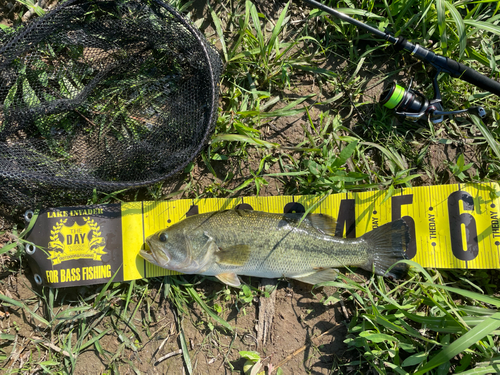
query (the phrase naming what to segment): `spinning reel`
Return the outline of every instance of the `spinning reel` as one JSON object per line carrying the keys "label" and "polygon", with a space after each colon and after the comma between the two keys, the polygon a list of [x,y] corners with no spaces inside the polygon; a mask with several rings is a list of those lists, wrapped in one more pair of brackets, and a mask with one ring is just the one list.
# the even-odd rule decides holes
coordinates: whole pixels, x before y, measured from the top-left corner
{"label": "spinning reel", "polygon": [[424,117],[428,116],[433,123],[441,123],[444,119],[444,115],[456,115],[468,112],[474,113],[483,119],[486,115],[486,111],[484,107],[480,106],[470,107],[466,109],[451,111],[444,111],[436,75],[433,81],[434,97],[431,101],[421,93],[411,88],[412,80],[406,90],[397,84],[393,83],[384,90],[380,98],[380,103],[387,108],[394,110],[396,115],[403,119],[407,119],[414,122],[418,121]]}
{"label": "spinning reel", "polygon": [[[470,83],[481,89],[500,96],[500,82],[492,79],[452,59],[437,54],[415,43],[411,43],[401,36],[397,37],[350,17],[315,0],[302,0],[323,11],[372,34],[394,45],[395,49],[399,51],[404,50],[410,53],[416,58],[431,65],[437,70],[438,74],[442,72]],[[396,114],[412,121],[416,121],[428,115],[433,123],[438,123],[444,120],[444,115],[454,115],[466,112],[473,112],[482,118],[486,116],[485,108],[479,106],[455,111],[444,111],[436,75],[433,80],[434,98],[430,100],[420,93],[411,88],[411,83],[406,90],[395,83],[383,92],[381,104],[396,111]]]}

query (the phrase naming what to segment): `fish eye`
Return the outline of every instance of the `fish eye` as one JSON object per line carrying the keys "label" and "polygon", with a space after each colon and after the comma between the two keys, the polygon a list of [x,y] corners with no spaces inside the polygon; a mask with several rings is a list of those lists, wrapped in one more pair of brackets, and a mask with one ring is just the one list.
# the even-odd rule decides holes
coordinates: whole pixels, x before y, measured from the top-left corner
{"label": "fish eye", "polygon": [[162,242],[166,242],[168,237],[165,233],[161,233],[158,238],[159,238],[159,241]]}

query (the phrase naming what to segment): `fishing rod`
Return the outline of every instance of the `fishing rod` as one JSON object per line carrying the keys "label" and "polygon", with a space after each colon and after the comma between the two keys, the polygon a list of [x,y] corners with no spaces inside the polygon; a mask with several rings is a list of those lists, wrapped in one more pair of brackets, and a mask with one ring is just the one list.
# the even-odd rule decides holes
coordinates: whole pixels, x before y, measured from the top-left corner
{"label": "fishing rod", "polygon": [[401,36],[397,38],[391,34],[366,24],[314,0],[302,0],[310,5],[387,41],[393,44],[396,50],[405,50],[422,61],[430,64],[438,71],[433,79],[434,98],[430,100],[420,93],[411,88],[411,82],[407,90],[394,83],[382,93],[380,103],[390,109],[394,109],[397,114],[415,122],[425,116],[430,116],[432,123],[438,123],[444,120],[444,115],[453,115],[465,112],[475,113],[482,118],[486,116],[486,110],[480,106],[454,111],[445,111],[442,104],[442,100],[437,79],[439,74],[443,72],[472,84],[495,95],[500,96],[500,83],[487,77],[473,69],[454,60],[435,53],[417,44],[413,44]]}

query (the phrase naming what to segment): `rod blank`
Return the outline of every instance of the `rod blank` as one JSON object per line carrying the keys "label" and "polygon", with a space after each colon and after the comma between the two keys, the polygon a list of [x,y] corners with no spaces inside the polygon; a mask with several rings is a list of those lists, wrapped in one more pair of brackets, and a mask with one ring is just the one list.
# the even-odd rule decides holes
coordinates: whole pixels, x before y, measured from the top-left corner
{"label": "rod blank", "polygon": [[461,79],[470,83],[484,90],[500,96],[500,83],[478,72],[477,71],[454,60],[437,54],[417,44],[413,44],[402,37],[397,38],[390,34],[381,31],[360,21],[356,20],[345,14],[331,8],[314,0],[302,0],[306,3],[325,12],[366,31],[391,43],[399,50],[403,49],[409,52],[417,58],[432,65],[438,70],[450,74],[452,77]]}

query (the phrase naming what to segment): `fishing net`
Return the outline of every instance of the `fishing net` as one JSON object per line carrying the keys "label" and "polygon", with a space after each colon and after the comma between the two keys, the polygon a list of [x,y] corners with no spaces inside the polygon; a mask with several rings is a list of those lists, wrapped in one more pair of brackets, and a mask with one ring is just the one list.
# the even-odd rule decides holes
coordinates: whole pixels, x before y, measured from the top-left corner
{"label": "fishing net", "polygon": [[169,5],[157,0],[69,0],[57,8],[10,34],[0,31],[0,201],[10,205],[57,204],[98,191],[107,192],[148,185],[164,180],[180,171],[200,152],[212,130],[218,102],[218,83],[222,69],[220,57],[197,30]]}

